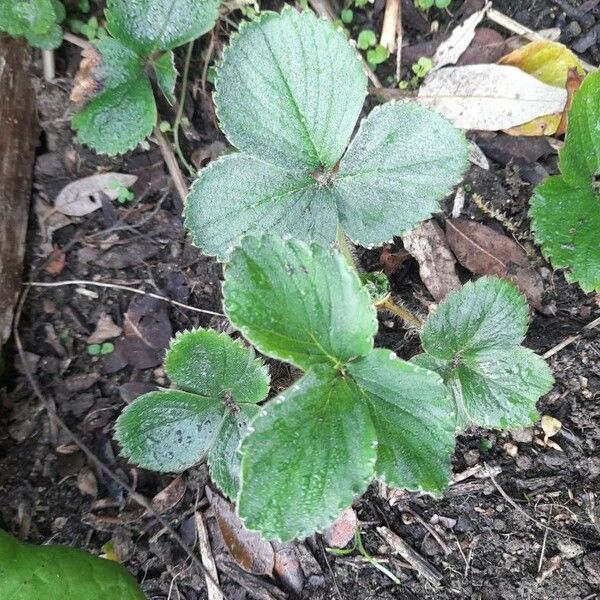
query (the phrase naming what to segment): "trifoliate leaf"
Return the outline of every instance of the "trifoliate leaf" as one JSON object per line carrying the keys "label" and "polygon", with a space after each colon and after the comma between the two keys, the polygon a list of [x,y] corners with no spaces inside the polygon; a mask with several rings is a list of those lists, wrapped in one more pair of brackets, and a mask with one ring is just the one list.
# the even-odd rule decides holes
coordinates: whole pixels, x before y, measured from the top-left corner
{"label": "trifoliate leaf", "polygon": [[175,86],[178,74],[174,60],[174,53],[171,51],[167,51],[157,60],[152,63],[154,68],[157,80],[157,83],[164,95],[171,104],[175,104]]}
{"label": "trifoliate leaf", "polygon": [[550,259],[554,268],[567,268],[566,275],[569,280],[578,282],[584,291],[600,290],[600,180],[600,72],[594,72],[587,76],[580,88],[575,94],[568,116],[568,124],[565,144],[560,153],[560,176],[550,177],[537,187],[531,202],[530,214],[536,241],[541,244],[544,255]]}
{"label": "trifoliate leaf", "polygon": [[376,349],[365,357],[349,363],[347,368],[368,404],[372,420],[376,429],[377,449],[376,476],[392,487],[440,493],[447,485],[451,473],[450,458],[454,450],[456,424],[453,405],[441,378],[432,372],[401,360],[388,350]]}
{"label": "trifoliate leaf", "polygon": [[299,13],[288,7],[280,15],[266,11],[256,22],[243,24],[225,52],[216,87],[215,101],[223,132],[242,153],[218,159],[201,172],[186,201],[186,223],[197,245],[224,261],[242,236],[274,233],[324,245],[335,243],[339,223],[356,243],[380,244],[411,228],[438,208],[438,203],[452,188],[467,163],[467,147],[462,134],[442,118],[418,106],[390,104],[371,113],[341,159],[364,100],[366,81],[356,50],[349,45],[343,34],[310,12]]}
{"label": "trifoliate leaf", "polygon": [[253,352],[227,336],[211,330],[199,330],[179,334],[173,341],[165,359],[165,368],[171,380],[186,391],[170,389],[148,393],[138,398],[125,409],[117,421],[116,436],[122,447],[122,454],[139,466],[158,471],[181,471],[192,466],[207,456],[213,480],[230,499],[236,496],[239,483],[239,457],[236,450],[250,420],[259,409],[254,404],[265,399],[268,391],[268,375],[261,361],[256,359]]}
{"label": "trifoliate leaf", "polygon": [[0,530],[0,599],[5,600],[34,600],[42,598],[68,600],[97,600],[101,599],[141,600],[145,598],[136,581],[123,567],[116,562],[97,557],[77,549],[65,547],[44,545],[40,546],[24,543],[5,532]]}
{"label": "trifoliate leaf", "polygon": [[106,12],[107,26],[110,34],[145,58],[154,50],[169,50],[195,39],[212,29],[217,17],[219,0],[108,0]]}
{"label": "trifoliate leaf", "polygon": [[253,350],[242,345],[239,341],[235,341],[225,334],[219,334],[212,330],[198,329],[178,334],[172,342],[164,360],[165,370],[171,381],[183,390],[200,395],[213,397],[228,393],[235,403],[259,403],[267,397],[269,383],[266,368],[261,360],[256,358]]}
{"label": "trifoliate leaf", "polygon": [[357,399],[356,386],[351,379],[339,376],[333,369],[320,367],[307,374],[289,390],[272,400],[251,424],[252,433],[242,441],[242,486],[238,502],[238,511],[248,529],[258,529],[264,538],[288,541],[296,537],[303,538],[330,525],[345,507],[350,505],[355,496],[365,491],[372,477],[376,456],[375,433],[366,404]]}
{"label": "trifoliate leaf", "polygon": [[112,38],[106,38],[97,42],[97,47],[101,55],[101,61],[91,75],[102,87],[97,96],[73,116],[72,124],[81,142],[90,146],[100,153],[115,154],[124,153],[133,148],[150,134],[157,118],[157,110],[150,82],[144,70],[144,63],[136,53]]}
{"label": "trifoliate leaf", "polygon": [[57,0],[0,0],[0,31],[6,31],[9,35],[16,36],[24,35],[31,45],[45,49],[54,49],[62,43],[62,30],[58,24],[64,19],[64,6]]}
{"label": "trifoliate leaf", "polygon": [[393,104],[389,103],[373,110],[363,122],[340,164],[333,186],[338,196],[338,206],[340,222],[352,240],[363,245],[378,245],[408,231],[439,208],[439,200],[449,193],[468,164],[468,147],[461,132],[442,117],[419,105],[407,103]]}
{"label": "trifoliate leaf", "polygon": [[288,7],[280,14],[264,11],[256,21],[243,23],[238,35],[233,36],[229,47],[225,50],[222,63],[219,68],[214,99],[221,126],[229,141],[240,150],[291,170],[301,169],[305,174],[320,167],[331,169],[341,157],[352,133],[363,103],[366,90],[366,78],[356,51],[349,45],[343,33],[309,11],[298,12]]}
{"label": "trifoliate leaf", "polygon": [[519,345],[526,331],[527,307],[525,300],[513,285],[501,279],[484,277],[474,283],[470,282],[457,292],[451,292],[435,313],[428,318],[420,335],[425,352],[412,360],[419,365],[439,373],[451,391],[455,402],[458,428],[463,429],[472,424],[497,428],[521,427],[529,425],[537,419],[536,401],[552,387],[553,379],[547,364],[530,350]]}
{"label": "trifoliate leaf", "polygon": [[340,254],[316,245],[311,246],[296,240],[284,241],[273,236],[266,236],[261,239],[247,237],[232,255],[230,263],[226,266],[223,290],[225,310],[230,320],[262,353],[305,369],[317,364],[340,365],[355,357],[363,356],[371,351],[377,326],[376,315],[367,292],[363,287],[356,273]]}

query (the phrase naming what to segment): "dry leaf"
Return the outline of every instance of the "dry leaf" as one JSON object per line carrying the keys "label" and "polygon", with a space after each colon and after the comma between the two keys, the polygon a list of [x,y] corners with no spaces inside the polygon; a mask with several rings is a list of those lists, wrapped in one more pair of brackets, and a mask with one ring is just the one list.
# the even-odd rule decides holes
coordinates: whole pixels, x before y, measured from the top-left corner
{"label": "dry leaf", "polygon": [[446,238],[459,263],[475,274],[486,275],[496,275],[514,283],[526,297],[531,305],[537,309],[542,311],[543,281],[538,272],[532,267],[524,250],[513,240],[489,227],[478,222],[463,218],[446,220]]}
{"label": "dry leaf", "polygon": [[128,188],[137,181],[137,176],[119,173],[104,173],[79,179],[65,186],[59,193],[54,202],[54,209],[65,215],[72,216],[84,216],[101,208],[102,204],[99,193],[104,193],[112,200],[117,200],[118,190],[114,187],[120,185]]}
{"label": "dry leaf", "polygon": [[101,343],[113,338],[120,336],[122,332],[122,328],[115,324],[112,318],[109,314],[102,312],[98,320],[95,331],[92,334],[87,340],[89,344],[97,343]]}
{"label": "dry leaf", "polygon": [[257,575],[272,575],[275,559],[273,547],[257,533],[248,531],[244,526],[241,520],[235,513],[230,503],[225,499],[207,487],[205,491],[215,513],[216,519],[224,541],[229,551],[235,560],[244,570]]}
{"label": "dry leaf", "polygon": [[383,273],[388,277],[395,273],[406,260],[410,258],[410,254],[407,251],[391,252],[391,246],[384,244],[381,251],[379,260]]}
{"label": "dry leaf", "polygon": [[335,548],[344,548],[354,539],[358,522],[356,514],[352,507],[347,507],[341,514],[323,534],[324,540],[327,546]]}
{"label": "dry leaf", "polygon": [[450,291],[461,289],[461,283],[456,272],[456,262],[448,246],[444,233],[437,223],[433,221],[427,221],[402,237],[406,248],[419,264],[419,272],[422,280],[434,299],[438,302],[444,299]]}
{"label": "dry leaf", "polygon": [[448,67],[429,74],[420,87],[416,101],[424,105],[431,107],[454,123],[456,127],[468,130],[499,130],[506,129],[527,123],[540,116],[563,112],[567,98],[566,90],[547,85],[515,67],[503,65],[468,65],[456,67]]}
{"label": "dry leaf", "polygon": [[283,544],[275,541],[272,542],[275,552],[275,559],[273,572],[281,581],[285,587],[294,593],[297,597],[301,596],[305,584],[306,578],[299,559],[295,546],[288,544]]}
{"label": "dry leaf", "polygon": [[88,468],[84,468],[78,473],[77,478],[77,486],[79,490],[82,494],[91,496],[92,497],[96,497],[98,494],[98,486],[96,478],[93,472]]}
{"label": "dry leaf", "polygon": [[487,2],[484,7],[467,18],[463,23],[455,28],[449,38],[440,44],[435,53],[432,60],[433,64],[432,72],[446,65],[455,64],[474,39],[476,27],[483,19],[488,10],[491,6],[491,2]]}
{"label": "dry leaf", "polygon": [[176,476],[164,489],[154,496],[151,502],[151,506],[158,514],[162,514],[175,507],[182,499],[185,493],[187,486],[185,480],[180,476]]}
{"label": "dry leaf", "polygon": [[[580,60],[572,51],[560,43],[540,40],[532,42],[508,54],[500,59],[499,64],[506,65],[512,65],[533,76],[537,79],[549,85],[566,90],[570,70],[574,69],[581,77],[585,73]],[[524,135],[528,136],[551,135],[557,132],[564,110],[556,113],[543,116],[517,127],[507,130],[512,135]]]}
{"label": "dry leaf", "polygon": [[41,196],[35,194],[33,207],[37,218],[39,235],[42,239],[40,246],[40,252],[42,256],[47,256],[53,251],[52,238],[54,232],[62,228],[71,224],[73,222],[67,216],[56,212]]}
{"label": "dry leaf", "polygon": [[544,562],[537,578],[537,582],[540,583],[543,581],[553,573],[561,566],[562,562],[562,557],[559,553]]}
{"label": "dry leaf", "polygon": [[63,270],[66,264],[66,254],[62,248],[55,247],[52,251],[45,264],[44,269],[48,274],[52,275],[56,275],[60,274]]}
{"label": "dry leaf", "polygon": [[545,435],[545,442],[548,443],[548,438],[552,437],[558,433],[562,427],[562,423],[557,419],[549,415],[543,415],[541,421],[541,426],[543,431]]}

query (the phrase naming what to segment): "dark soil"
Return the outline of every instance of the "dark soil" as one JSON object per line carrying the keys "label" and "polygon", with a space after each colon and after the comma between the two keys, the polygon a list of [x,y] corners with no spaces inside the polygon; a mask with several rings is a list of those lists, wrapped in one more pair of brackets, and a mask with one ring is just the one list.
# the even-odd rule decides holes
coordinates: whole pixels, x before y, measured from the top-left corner
{"label": "dark soil", "polygon": [[[544,445],[542,429],[500,433],[473,429],[459,438],[453,466],[457,474],[480,465],[474,475],[452,485],[440,500],[411,493],[393,493],[376,484],[355,504],[367,550],[403,581],[399,587],[355,553],[341,558],[326,553],[319,535],[298,546],[306,578],[304,598],[358,598],[528,600],[556,599],[587,600],[600,597],[600,330],[591,330],[549,359],[557,384],[539,403],[539,411],[560,420],[563,428],[553,439],[554,447]],[[31,281],[92,280],[136,287],[202,309],[220,312],[220,266],[193,247],[182,224],[180,200],[169,191],[160,152],[135,152],[121,159],[100,158],[77,144],[69,127],[68,96],[79,53],[66,46],[57,63],[63,77],[51,86],[39,84],[40,114],[43,131],[33,193],[36,200],[52,199],[66,183],[99,170],[121,170],[139,175],[134,202],[122,208],[105,201],[103,209],[73,221],[44,239],[39,213],[31,217],[25,278]],[[125,492],[88,462],[69,437],[51,421],[33,392],[13,346],[9,346],[0,407],[0,525],[31,542],[68,544],[98,554],[110,540],[120,561],[138,578],[149,599],[198,599],[207,597],[203,576],[155,519],[146,516]],[[87,354],[87,340],[104,312],[119,326],[129,309],[156,319],[161,335],[198,326],[228,329],[226,320],[104,287],[30,287],[19,324],[27,361],[42,392],[70,427],[110,469],[151,499],[174,478],[136,469],[119,459],[111,431],[124,404],[153,385],[166,384],[160,361],[134,352],[128,345],[103,358]],[[584,294],[538,258],[544,281],[547,316],[535,312],[525,344],[541,354],[581,329],[600,314],[598,298]],[[526,207],[534,183],[557,168],[553,154],[527,165],[493,158],[489,172],[473,166],[467,177],[472,189],[519,226],[525,240],[527,235]],[[591,8],[592,25],[565,15],[560,5],[577,8],[582,2],[499,0],[494,6],[532,28],[562,27],[564,43],[579,44],[583,58],[598,64],[600,51],[597,42],[583,49],[590,30],[600,28],[600,7]],[[195,546],[194,510],[204,511],[212,534],[214,555],[225,556],[204,489],[209,479],[204,465],[185,472],[186,495],[163,514],[191,548]],[[375,531],[381,525],[397,533],[444,577],[434,588],[391,551]],[[425,314],[431,301],[414,262],[408,260],[391,278],[397,298]],[[190,95],[188,115],[200,134],[185,151],[221,140],[209,102],[198,93],[195,102]],[[384,314],[377,342],[407,358],[418,352],[418,338]],[[219,574],[227,598],[250,598],[244,588],[258,583],[232,566]],[[377,0],[374,7],[359,17],[359,25],[380,29],[383,3]],[[276,389],[285,387],[294,375],[283,366],[270,363]],[[501,231],[501,225],[477,210],[467,199],[466,212]],[[377,266],[378,250],[361,255],[365,269]],[[47,270],[65,253],[65,267],[54,277]],[[408,44],[423,42],[423,34],[406,27]],[[266,577],[258,597],[269,598]],[[191,73],[201,73],[200,55]],[[441,27],[454,27],[445,14]],[[478,2],[466,1],[464,11]]]}

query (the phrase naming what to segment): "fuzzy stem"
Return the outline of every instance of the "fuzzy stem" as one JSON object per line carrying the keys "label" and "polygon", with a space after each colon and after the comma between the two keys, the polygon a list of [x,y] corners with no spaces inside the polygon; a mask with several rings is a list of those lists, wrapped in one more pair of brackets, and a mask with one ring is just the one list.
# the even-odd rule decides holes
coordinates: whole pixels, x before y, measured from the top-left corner
{"label": "fuzzy stem", "polygon": [[415,315],[405,308],[397,304],[389,294],[382,302],[376,304],[376,308],[380,310],[386,310],[398,317],[408,326],[420,330],[424,323]]}
{"label": "fuzzy stem", "polygon": [[55,65],[54,50],[42,50],[42,55],[43,73],[45,81],[49,82],[54,80],[56,75],[55,70]]}
{"label": "fuzzy stem", "polygon": [[337,232],[337,243],[340,251],[350,265],[355,267],[359,271],[361,270],[359,265],[356,263],[355,258],[349,244],[342,226],[338,223]]}
{"label": "fuzzy stem", "polygon": [[187,161],[181,149],[179,139],[179,131],[184,109],[186,91],[190,64],[194,42],[193,41],[188,44],[187,51],[184,64],[184,68],[182,76],[181,89],[178,108],[175,121],[173,127],[173,136],[175,148],[180,160],[192,177],[195,177],[196,173],[192,166]]}

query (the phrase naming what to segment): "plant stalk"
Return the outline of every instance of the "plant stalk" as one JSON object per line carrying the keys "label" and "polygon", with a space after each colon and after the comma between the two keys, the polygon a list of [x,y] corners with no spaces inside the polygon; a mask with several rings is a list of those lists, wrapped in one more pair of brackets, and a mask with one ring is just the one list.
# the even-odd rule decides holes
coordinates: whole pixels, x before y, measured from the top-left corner
{"label": "plant stalk", "polygon": [[338,223],[337,232],[337,243],[340,251],[350,265],[353,266],[360,272],[360,266],[356,263],[354,255],[351,249],[344,231],[341,225]]}
{"label": "plant stalk", "polygon": [[384,300],[376,305],[377,309],[382,310],[386,310],[401,319],[407,326],[420,330],[424,323],[415,315],[407,309],[397,304],[393,299],[391,295],[388,295]]}
{"label": "plant stalk", "polygon": [[179,133],[185,102],[185,98],[191,59],[194,43],[192,40],[188,45],[184,65],[181,84],[181,89],[178,108],[173,128],[173,136],[175,148],[179,158],[182,163],[192,178],[196,176],[196,172],[186,159],[182,152],[179,140]]}
{"label": "plant stalk", "polygon": [[42,50],[42,58],[43,72],[44,80],[49,82],[54,80],[56,75],[55,68],[55,58],[53,50]]}

